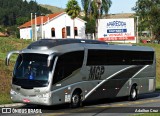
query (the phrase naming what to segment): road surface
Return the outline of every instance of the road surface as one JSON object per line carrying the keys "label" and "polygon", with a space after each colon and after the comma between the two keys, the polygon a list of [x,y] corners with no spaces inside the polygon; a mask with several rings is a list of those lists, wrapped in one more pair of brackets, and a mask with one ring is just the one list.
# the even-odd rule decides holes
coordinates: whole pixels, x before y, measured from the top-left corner
{"label": "road surface", "polygon": [[80,116],[78,115],[87,116],[118,116],[126,116],[139,113],[160,113],[160,91],[152,93],[140,95],[138,100],[134,101],[128,101],[127,98],[106,99],[102,100],[93,101],[89,102],[85,102],[83,107],[72,109],[67,105],[62,104],[64,105],[49,106],[51,107],[46,106],[26,105],[25,105],[21,107],[13,107],[8,109],[10,110],[11,108],[11,114],[4,111],[6,111],[5,108],[2,114],[2,107],[0,111],[1,114],[0,115],[7,116],[12,116],[10,115],[17,116],[61,116],[65,115],[70,116]]}

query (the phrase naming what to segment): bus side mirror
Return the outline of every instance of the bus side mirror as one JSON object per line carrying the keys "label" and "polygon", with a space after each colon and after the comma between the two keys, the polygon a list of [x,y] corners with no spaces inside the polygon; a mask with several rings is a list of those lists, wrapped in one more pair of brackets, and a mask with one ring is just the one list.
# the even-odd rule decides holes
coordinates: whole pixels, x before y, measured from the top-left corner
{"label": "bus side mirror", "polygon": [[20,51],[12,51],[8,53],[5,60],[5,65],[8,66],[9,64],[11,55],[17,53],[18,53],[19,55]]}
{"label": "bus side mirror", "polygon": [[5,61],[5,65],[8,66],[9,64],[9,60],[11,59],[6,58]]}

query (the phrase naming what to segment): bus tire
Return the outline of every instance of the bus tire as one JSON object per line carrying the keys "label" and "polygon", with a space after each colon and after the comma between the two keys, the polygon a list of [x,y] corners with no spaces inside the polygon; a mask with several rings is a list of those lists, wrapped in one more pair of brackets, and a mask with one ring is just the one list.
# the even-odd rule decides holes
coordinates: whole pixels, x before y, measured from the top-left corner
{"label": "bus tire", "polygon": [[138,95],[136,86],[134,84],[131,88],[129,98],[130,101],[134,101],[137,100]]}
{"label": "bus tire", "polygon": [[76,92],[74,92],[71,98],[71,108],[75,108],[80,107],[81,103],[81,98],[80,93]]}

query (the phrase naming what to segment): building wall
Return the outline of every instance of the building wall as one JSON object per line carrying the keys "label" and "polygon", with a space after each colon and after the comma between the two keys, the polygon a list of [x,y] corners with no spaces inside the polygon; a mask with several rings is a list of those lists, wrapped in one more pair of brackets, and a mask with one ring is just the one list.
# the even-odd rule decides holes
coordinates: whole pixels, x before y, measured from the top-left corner
{"label": "building wall", "polygon": [[[59,16],[58,17],[53,19],[48,22],[46,22],[43,26],[43,38],[50,38],[55,39],[62,38],[62,28],[65,28],[66,26],[70,26],[70,36],[67,36],[67,38],[72,38],[74,37],[73,30],[73,20],[66,14],[61,14],[63,15]],[[78,31],[78,36],[75,36],[75,38],[85,38],[85,22],[83,20],[76,18],[75,21],[75,27],[77,27]],[[24,29],[20,29],[20,38],[27,39],[31,39],[32,31],[31,33],[31,28],[22,28]],[[55,37],[52,37],[51,34],[51,29],[54,28],[55,28]],[[39,25],[38,27],[37,25],[37,31],[40,30],[41,30]],[[39,35],[41,35],[40,33]]]}
{"label": "building wall", "polygon": [[[70,36],[67,36],[67,38],[72,38],[74,37],[73,30],[73,21],[67,14],[63,14],[62,16],[55,18],[48,23],[46,23],[43,30],[45,30],[45,37],[48,38],[62,38],[62,28],[67,28],[65,27],[70,26]],[[75,36],[75,38],[85,38],[85,25],[84,21],[82,21],[79,19],[75,19],[75,27],[79,28],[78,29],[78,36]],[[55,28],[55,37],[51,37],[51,29],[54,28]]]}
{"label": "building wall", "polygon": [[23,39],[31,39],[31,33],[30,32],[31,28],[24,28],[20,29],[20,38]]}
{"label": "building wall", "polygon": [[[36,33],[34,32],[33,32],[31,27],[27,28],[24,28],[20,29],[20,38],[23,39],[31,39],[33,35],[33,33]],[[39,26],[36,27],[37,33],[38,35]]]}

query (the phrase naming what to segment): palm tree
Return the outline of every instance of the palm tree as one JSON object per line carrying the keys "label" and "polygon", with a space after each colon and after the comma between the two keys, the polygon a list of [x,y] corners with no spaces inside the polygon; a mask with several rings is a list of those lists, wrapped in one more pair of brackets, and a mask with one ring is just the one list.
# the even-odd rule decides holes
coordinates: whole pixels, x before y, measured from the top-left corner
{"label": "palm tree", "polygon": [[110,0],[81,0],[83,9],[84,9],[85,15],[85,16],[91,18],[89,19],[94,19],[96,20],[96,24],[95,31],[97,33],[98,22],[97,18],[98,20],[102,15],[103,14],[108,14],[109,8],[111,7],[112,1]]}
{"label": "palm tree", "polygon": [[111,7],[112,1],[110,0],[81,0],[82,4],[82,6],[87,17],[89,13],[93,18],[97,19],[101,17],[99,16],[102,16],[102,14],[108,14],[109,8]]}
{"label": "palm tree", "polygon": [[68,7],[64,10],[68,13],[67,14],[71,17],[72,20],[73,18],[73,31],[74,37],[75,39],[75,34],[74,29],[75,25],[74,20],[79,14],[81,10],[79,6],[77,1],[75,0],[69,0],[66,6]]}

